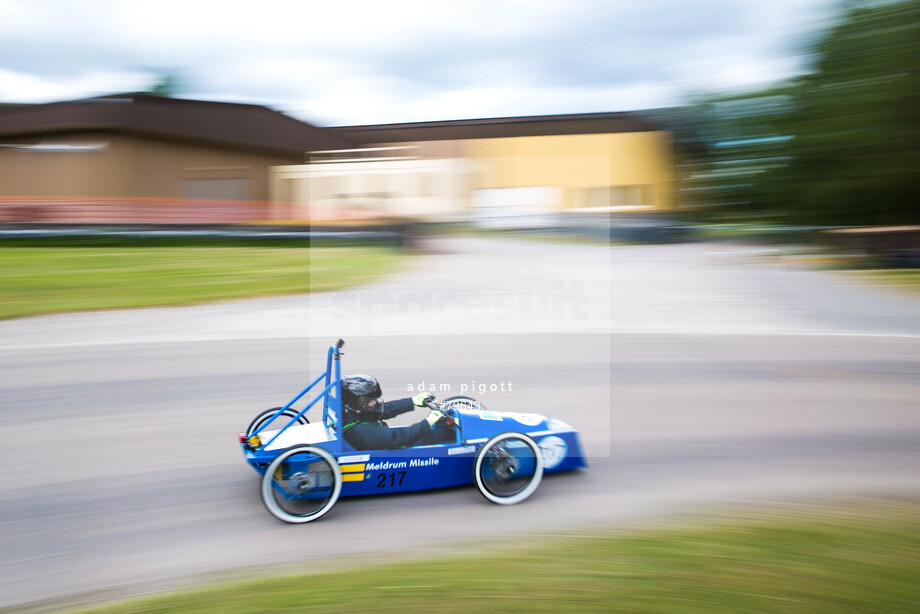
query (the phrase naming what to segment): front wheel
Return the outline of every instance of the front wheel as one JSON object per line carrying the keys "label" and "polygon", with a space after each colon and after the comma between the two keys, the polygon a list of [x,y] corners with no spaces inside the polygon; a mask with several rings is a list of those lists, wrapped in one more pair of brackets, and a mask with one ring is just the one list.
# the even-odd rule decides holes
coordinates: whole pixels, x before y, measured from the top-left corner
{"label": "front wheel", "polygon": [[263,502],[271,514],[283,521],[290,523],[305,523],[319,518],[331,509],[339,497],[342,486],[342,473],[335,459],[328,451],[313,445],[298,445],[283,451],[271,462],[262,477],[261,492]]}
{"label": "front wheel", "polygon": [[506,432],[494,436],[484,444],[477,455],[474,467],[474,475],[477,486],[482,495],[494,503],[505,505],[518,503],[528,498],[538,487],[543,475],[543,458],[538,446],[529,436],[516,432]]}

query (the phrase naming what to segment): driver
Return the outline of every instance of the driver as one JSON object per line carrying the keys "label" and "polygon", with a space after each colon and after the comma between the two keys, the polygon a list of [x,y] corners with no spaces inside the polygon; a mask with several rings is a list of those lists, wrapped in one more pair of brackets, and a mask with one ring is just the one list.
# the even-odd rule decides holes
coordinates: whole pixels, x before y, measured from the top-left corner
{"label": "driver", "polygon": [[434,397],[431,393],[422,392],[412,397],[381,403],[382,391],[377,380],[369,375],[357,374],[342,378],[344,435],[345,440],[357,450],[396,449],[419,445],[427,445],[452,442],[457,438],[448,424],[452,420],[439,410],[433,408],[427,418],[409,426],[391,428],[383,421],[412,410],[416,407],[422,407]]}

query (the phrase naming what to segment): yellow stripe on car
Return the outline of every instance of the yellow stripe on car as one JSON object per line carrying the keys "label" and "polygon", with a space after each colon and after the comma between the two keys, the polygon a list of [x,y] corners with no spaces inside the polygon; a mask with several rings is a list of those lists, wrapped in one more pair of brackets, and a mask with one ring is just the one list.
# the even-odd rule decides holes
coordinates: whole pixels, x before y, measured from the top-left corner
{"label": "yellow stripe on car", "polygon": [[341,465],[340,468],[343,473],[358,472],[364,472],[367,464],[351,464]]}

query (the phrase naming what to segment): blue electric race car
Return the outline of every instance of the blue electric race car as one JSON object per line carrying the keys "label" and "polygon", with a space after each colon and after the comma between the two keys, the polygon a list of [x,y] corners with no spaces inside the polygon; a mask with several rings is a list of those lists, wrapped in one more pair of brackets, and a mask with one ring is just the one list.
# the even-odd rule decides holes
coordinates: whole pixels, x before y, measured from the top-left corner
{"label": "blue electric race car", "polygon": [[[326,370],[285,406],[271,409],[256,416],[239,439],[246,460],[261,476],[261,496],[270,513],[288,523],[304,523],[320,518],[332,508],[340,496],[355,496],[432,489],[474,483],[487,499],[498,504],[515,504],[529,497],[537,488],[544,472],[558,472],[586,466],[577,431],[566,423],[538,414],[488,411],[470,397],[454,397],[429,406],[443,411],[451,421],[457,438],[454,442],[389,450],[356,451],[342,436],[342,397],[340,362],[344,341],[340,340],[328,350]],[[310,423],[305,414],[322,401],[322,421]],[[292,407],[312,389],[320,390],[302,410]],[[267,428],[281,422],[280,429]]]}

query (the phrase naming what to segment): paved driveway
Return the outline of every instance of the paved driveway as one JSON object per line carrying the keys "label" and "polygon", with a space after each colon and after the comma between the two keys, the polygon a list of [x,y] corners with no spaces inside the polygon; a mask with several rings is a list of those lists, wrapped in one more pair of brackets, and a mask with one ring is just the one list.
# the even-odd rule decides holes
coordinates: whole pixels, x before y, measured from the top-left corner
{"label": "paved driveway", "polygon": [[[348,292],[240,301],[178,309],[147,309],[40,317],[0,322],[0,423],[5,441],[0,452],[0,607],[100,590],[108,596],[179,584],[231,569],[289,564],[288,570],[314,569],[340,561],[385,561],[400,553],[439,552],[449,544],[483,543],[600,524],[605,526],[712,503],[782,501],[792,498],[917,493],[920,488],[920,320],[918,300],[869,286],[854,286],[833,275],[764,260],[744,247],[704,244],[626,247],[476,239],[441,243],[444,253],[423,258],[408,273]],[[510,508],[489,504],[471,488],[389,497],[343,500],[316,525],[282,525],[261,508],[255,475],[241,460],[234,436],[258,410],[287,401],[321,365],[329,342],[346,337],[345,370],[377,374],[391,399],[424,382],[450,386],[452,394],[473,392],[492,409],[546,412],[580,427],[591,466],[587,471],[547,478],[530,501]]]}

